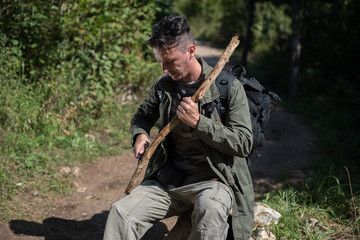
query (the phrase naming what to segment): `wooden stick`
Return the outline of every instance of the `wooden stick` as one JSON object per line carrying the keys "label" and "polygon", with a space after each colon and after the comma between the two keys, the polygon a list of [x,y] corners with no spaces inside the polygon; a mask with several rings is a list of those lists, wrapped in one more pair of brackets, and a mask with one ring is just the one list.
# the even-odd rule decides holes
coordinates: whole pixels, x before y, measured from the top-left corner
{"label": "wooden stick", "polygon": [[[208,89],[215,80],[222,70],[227,62],[228,62],[230,57],[240,42],[238,36],[234,36],[221,56],[216,64],[213,69],[201,85],[191,98],[195,103],[201,100]],[[180,122],[176,114],[175,116],[160,132],[156,137],[147,150],[142,158],[139,162],[137,167],[125,191],[125,194],[129,194],[132,190],[134,188],[134,184],[143,169],[148,163],[153,153],[162,140],[166,137],[168,133],[176,127]]]}

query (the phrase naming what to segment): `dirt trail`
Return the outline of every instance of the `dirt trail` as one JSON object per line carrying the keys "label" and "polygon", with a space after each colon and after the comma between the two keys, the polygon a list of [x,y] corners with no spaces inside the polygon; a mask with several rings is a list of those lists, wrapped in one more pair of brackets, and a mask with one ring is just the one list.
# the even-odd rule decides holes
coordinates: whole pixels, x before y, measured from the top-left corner
{"label": "dirt trail", "polygon": [[[123,192],[136,166],[136,160],[130,152],[119,156],[101,158],[94,164],[81,167],[81,176],[73,178],[77,191],[74,195],[52,199],[39,199],[49,202],[54,208],[44,209],[45,218],[38,220],[19,219],[6,223],[0,223],[0,240],[37,240],[41,239],[52,240],[73,240],[77,239],[98,240],[102,238],[108,212],[111,204],[124,196]],[[251,160],[250,168],[254,182],[255,192],[260,193],[265,193],[282,185],[277,176],[285,174],[292,176],[294,182],[305,177],[300,168],[312,159],[312,143],[314,136],[310,128],[305,125],[295,116],[287,112],[281,108],[277,108],[272,114],[266,133],[266,145],[258,150],[256,157]],[[144,240],[161,239],[175,223],[176,217],[156,224],[143,238]],[[203,44],[197,48],[198,55],[203,57],[209,64],[214,65],[222,51]],[[30,213],[34,209],[29,209]]]}

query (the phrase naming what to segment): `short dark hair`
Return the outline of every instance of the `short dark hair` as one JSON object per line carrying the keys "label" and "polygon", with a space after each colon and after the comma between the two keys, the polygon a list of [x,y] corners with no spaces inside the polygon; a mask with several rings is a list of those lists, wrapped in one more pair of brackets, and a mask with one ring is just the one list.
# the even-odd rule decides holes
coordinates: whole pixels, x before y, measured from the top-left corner
{"label": "short dark hair", "polygon": [[159,48],[169,49],[184,44],[185,50],[188,44],[195,44],[194,38],[191,31],[188,20],[186,18],[179,16],[167,16],[163,18],[163,19],[153,26],[152,31],[152,36],[147,42],[151,47],[161,49]]}

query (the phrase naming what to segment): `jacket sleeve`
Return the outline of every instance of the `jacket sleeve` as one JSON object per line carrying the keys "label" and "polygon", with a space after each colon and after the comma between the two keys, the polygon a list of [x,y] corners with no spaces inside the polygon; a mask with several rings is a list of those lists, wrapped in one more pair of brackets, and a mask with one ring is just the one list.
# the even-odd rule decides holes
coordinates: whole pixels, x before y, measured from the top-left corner
{"label": "jacket sleeve", "polygon": [[241,157],[246,157],[250,154],[253,142],[251,122],[249,108],[246,94],[242,85],[239,81],[234,81],[232,86],[230,95],[231,97],[227,114],[225,124],[209,118],[203,115],[201,115],[196,129],[192,132],[192,136],[200,139],[212,147],[226,154]]}
{"label": "jacket sleeve", "polygon": [[159,108],[160,100],[158,94],[158,88],[160,77],[151,85],[149,93],[147,97],[144,101],[139,107],[136,112],[133,116],[131,120],[130,126],[130,130],[132,137],[132,145],[134,145],[136,138],[137,134],[146,134],[150,138],[150,130],[155,124],[159,117]]}

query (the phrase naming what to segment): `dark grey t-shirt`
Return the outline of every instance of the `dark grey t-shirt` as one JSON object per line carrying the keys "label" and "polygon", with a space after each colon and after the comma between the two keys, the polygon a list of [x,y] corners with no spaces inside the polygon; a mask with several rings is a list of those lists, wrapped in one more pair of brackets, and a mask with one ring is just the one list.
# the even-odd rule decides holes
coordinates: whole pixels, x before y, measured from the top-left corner
{"label": "dark grey t-shirt", "polygon": [[[200,140],[192,138],[190,134],[192,128],[181,122],[170,134],[170,158],[173,162],[176,168],[183,171],[187,174],[183,185],[211,179],[216,177],[216,175],[210,167],[203,152]],[[201,84],[201,80],[194,83],[185,83],[178,81],[174,90],[174,92],[171,110],[171,118],[176,114],[176,110],[183,97],[192,96]]]}

